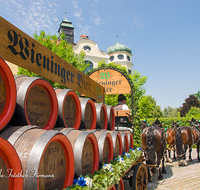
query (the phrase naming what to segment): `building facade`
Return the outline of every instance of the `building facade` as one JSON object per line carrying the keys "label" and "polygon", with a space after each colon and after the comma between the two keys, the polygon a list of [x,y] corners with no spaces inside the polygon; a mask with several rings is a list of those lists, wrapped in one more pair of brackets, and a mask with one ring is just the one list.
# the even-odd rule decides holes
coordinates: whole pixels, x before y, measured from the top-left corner
{"label": "building facade", "polygon": [[[99,49],[98,44],[94,41],[89,39],[89,36],[85,35],[81,35],[79,40],[78,40],[76,44],[72,43],[68,40],[66,41],[74,45],[73,49],[75,53],[79,54],[82,49],[85,53],[85,63],[90,65],[87,69],[87,71],[97,67],[99,61],[106,61],[106,63],[109,63],[114,62],[119,65],[124,66],[126,67],[130,75],[131,73],[133,68],[132,57],[132,53],[130,48],[124,45],[119,43],[118,39],[116,44],[108,48],[106,52]],[[65,31],[69,30],[72,25],[72,22],[68,21],[65,14],[65,18],[61,23],[59,29],[59,33],[60,35],[63,30],[66,36],[66,39],[70,37],[71,36],[67,33]],[[74,32],[74,26],[73,28],[73,34]]]}

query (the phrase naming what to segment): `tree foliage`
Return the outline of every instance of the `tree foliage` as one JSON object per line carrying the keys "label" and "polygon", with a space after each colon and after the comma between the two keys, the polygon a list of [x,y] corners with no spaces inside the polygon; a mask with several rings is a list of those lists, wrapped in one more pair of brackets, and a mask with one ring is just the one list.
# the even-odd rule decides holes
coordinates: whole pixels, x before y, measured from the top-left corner
{"label": "tree foliage", "polygon": [[178,117],[178,115],[179,109],[177,108],[173,108],[169,106],[166,108],[164,108],[163,113],[163,117]]}
{"label": "tree foliage", "polygon": [[196,117],[200,118],[200,108],[195,107],[191,107],[191,108],[187,114],[186,113],[186,117],[190,117],[193,118],[191,117],[195,118],[193,117],[197,118]]}
{"label": "tree foliage", "polygon": [[156,105],[156,101],[155,100],[152,96],[148,95],[145,95],[140,98],[138,106],[139,106],[139,111],[141,119],[142,118],[158,118],[162,116],[162,112],[160,106]]}
{"label": "tree foliage", "polygon": [[200,91],[196,92],[198,93],[192,94],[193,95],[196,97],[197,97],[198,101],[200,101]]}
{"label": "tree foliage", "polygon": [[185,101],[185,103],[183,103],[183,105],[180,110],[180,115],[181,117],[185,117],[187,113],[188,113],[191,108],[191,107],[195,107],[200,108],[200,104],[196,96],[192,95],[189,95],[189,99],[188,97]]}
{"label": "tree foliage", "polygon": [[[55,35],[46,34],[43,30],[41,30],[39,36],[35,31],[35,34],[33,36],[35,40],[36,40],[49,49],[53,52],[72,65],[81,71],[85,71],[87,66],[84,62],[85,53],[82,51],[78,54],[76,54],[73,50],[73,45],[69,43],[67,43],[64,39],[65,34],[61,34],[61,36],[59,37]],[[40,75],[36,74],[25,69],[20,67],[18,67],[18,73],[16,74],[21,75],[36,76],[41,77]],[[52,86],[60,88],[64,88],[65,87],[53,81],[48,80],[51,84]]]}

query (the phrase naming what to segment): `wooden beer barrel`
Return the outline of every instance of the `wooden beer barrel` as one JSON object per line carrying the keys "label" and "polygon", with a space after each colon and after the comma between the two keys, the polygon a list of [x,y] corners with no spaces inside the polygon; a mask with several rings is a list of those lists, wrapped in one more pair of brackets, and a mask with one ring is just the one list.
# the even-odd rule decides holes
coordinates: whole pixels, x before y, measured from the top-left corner
{"label": "wooden beer barrel", "polygon": [[62,127],[79,129],[81,120],[81,108],[80,101],[78,97],[74,91],[70,89],[55,89],[58,101],[58,116],[57,120],[56,127]]}
{"label": "wooden beer barrel", "polygon": [[94,102],[91,99],[87,98],[79,98],[81,105],[81,123],[79,129],[95,129],[96,127],[97,118],[96,115],[96,110]]}
{"label": "wooden beer barrel", "polygon": [[106,106],[107,112],[108,121],[108,125],[107,129],[110,130],[114,130],[115,124],[115,115],[114,108],[111,106]]}
{"label": "wooden beer barrel", "polygon": [[73,128],[65,128],[61,130],[62,133],[67,136],[67,137],[70,141],[72,145],[74,156],[75,172],[74,177],[77,178],[81,175],[91,174],[96,170],[98,170],[99,163],[99,159],[98,144],[97,140],[95,136],[92,132],[77,130]]}
{"label": "wooden beer barrel", "polygon": [[127,134],[128,138],[128,141],[129,149],[134,147],[133,136],[133,134],[129,131],[123,131]]}
{"label": "wooden beer barrel", "polygon": [[105,104],[99,103],[95,103],[97,118],[97,119],[96,129],[107,129],[108,122],[107,111]]}
{"label": "wooden beer barrel", "polygon": [[121,135],[122,141],[122,152],[128,152],[129,148],[129,145],[128,136],[125,132],[121,131],[119,131]]}
{"label": "wooden beer barrel", "polygon": [[14,116],[11,122],[10,121],[10,125],[18,125],[22,126],[27,125],[36,125],[43,129],[47,130],[51,129],[55,126],[58,114],[58,104],[56,94],[53,88],[49,82],[44,79],[37,77],[19,76],[15,78],[15,80],[17,88],[17,102],[15,111]]}
{"label": "wooden beer barrel", "polygon": [[8,124],[12,117],[15,110],[16,104],[16,96],[17,98],[16,91],[16,86],[15,82],[14,77],[9,67],[6,63],[1,57],[0,59],[0,130],[2,129]]}
{"label": "wooden beer barrel", "polygon": [[[101,163],[110,163],[111,160],[113,160],[113,154],[114,152],[113,147],[113,143],[112,138],[110,133],[109,133],[105,130],[90,130],[90,132],[93,132],[96,137],[98,142],[99,156],[99,168],[101,168],[103,164]],[[89,131],[88,129],[87,131]]]}
{"label": "wooden beer barrel", "polygon": [[[18,155],[15,149],[11,144],[11,143],[4,139],[5,138],[0,137],[0,172],[1,170],[0,177],[0,190],[22,190],[23,188],[23,178],[21,177],[16,177],[19,176],[22,172],[22,168],[20,160]],[[8,173],[7,171],[8,169]]]}
{"label": "wooden beer barrel", "polygon": [[[13,146],[16,150],[22,163],[22,167],[28,177],[24,177],[24,182],[23,189],[39,190],[40,189],[53,189],[55,188],[60,189],[65,188],[73,183],[74,175],[74,159],[72,147],[70,142],[67,137],[58,131],[48,130],[48,131],[35,127],[25,126],[20,128],[6,137],[11,141]],[[4,128],[7,130],[13,131],[12,126]],[[1,133],[2,137],[5,134]]]}
{"label": "wooden beer barrel", "polygon": [[115,158],[119,155],[122,155],[122,141],[121,134],[117,131],[106,131],[109,132],[111,135],[113,143],[113,147],[114,153],[113,158]]}

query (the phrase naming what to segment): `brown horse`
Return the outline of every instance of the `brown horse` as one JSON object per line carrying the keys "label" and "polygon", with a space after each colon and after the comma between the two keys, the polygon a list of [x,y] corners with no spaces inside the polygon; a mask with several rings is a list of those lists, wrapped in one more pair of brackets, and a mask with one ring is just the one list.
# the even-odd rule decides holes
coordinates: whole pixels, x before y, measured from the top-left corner
{"label": "brown horse", "polygon": [[168,160],[171,164],[173,162],[171,158],[171,149],[173,149],[173,159],[176,159],[175,152],[175,139],[176,141],[175,134],[176,134],[175,131],[179,126],[179,123],[176,123],[174,120],[172,124],[170,124],[171,126],[171,128],[166,128],[165,131],[166,139],[168,146],[169,144],[168,149],[168,158],[166,154],[166,163]]}
{"label": "brown horse", "polygon": [[[146,124],[146,127],[143,120],[141,128],[142,128],[141,140],[142,138],[142,148],[144,152],[146,160],[146,164],[149,165],[155,165],[157,160],[157,167],[159,167],[158,172],[158,179],[163,179],[162,173],[167,173],[166,172],[164,165],[164,153],[166,146],[164,134],[164,132],[160,127],[154,126],[148,126],[148,128]],[[161,171],[160,164],[162,160],[162,172]],[[152,169],[152,172],[155,173],[155,169]]]}
{"label": "brown horse", "polygon": [[[199,163],[200,161],[199,154],[200,138],[200,130],[199,125],[200,127],[199,121],[196,121],[193,117],[190,122],[189,120],[190,124],[191,127],[190,127],[192,131],[192,136],[193,144],[196,144],[197,146],[197,159]],[[189,161],[192,161],[191,155],[191,151],[192,151],[191,145],[189,145]]]}
{"label": "brown horse", "polygon": [[[191,148],[192,142],[192,129],[191,131],[190,127],[184,126],[182,126],[177,129],[176,130],[176,152],[178,161],[178,165],[181,166],[181,165],[186,166],[188,165],[186,161],[186,153],[188,146]],[[191,159],[191,156],[188,158]]]}

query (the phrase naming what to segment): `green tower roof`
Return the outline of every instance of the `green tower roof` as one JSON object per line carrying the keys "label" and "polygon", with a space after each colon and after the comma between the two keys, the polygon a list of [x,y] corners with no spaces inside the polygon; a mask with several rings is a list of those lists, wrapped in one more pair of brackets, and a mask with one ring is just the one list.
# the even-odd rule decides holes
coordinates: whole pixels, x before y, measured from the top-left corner
{"label": "green tower roof", "polygon": [[131,49],[128,47],[122,44],[121,44],[117,41],[118,42],[114,45],[108,48],[107,51],[108,54],[112,53],[116,51],[126,51],[130,53],[131,53]]}
{"label": "green tower roof", "polygon": [[66,16],[66,11],[65,13],[65,19],[61,22],[60,27],[67,27],[74,28],[74,26],[73,26],[71,21],[68,20]]}

